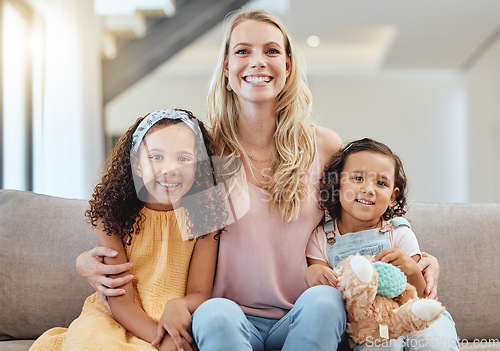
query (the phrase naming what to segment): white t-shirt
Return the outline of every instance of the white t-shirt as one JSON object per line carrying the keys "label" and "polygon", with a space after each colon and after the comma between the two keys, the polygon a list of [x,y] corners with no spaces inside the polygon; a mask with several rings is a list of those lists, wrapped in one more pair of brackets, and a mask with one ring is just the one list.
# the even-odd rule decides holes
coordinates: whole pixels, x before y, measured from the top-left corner
{"label": "white t-shirt", "polygon": [[[411,257],[417,254],[421,256],[421,254],[418,242],[414,233],[409,227],[404,225],[395,227],[390,235],[390,243],[392,248],[398,248],[406,254]],[[306,250],[306,255],[308,258],[320,260],[327,262],[329,262],[327,252],[327,236],[322,226],[318,226],[313,232],[309,240]],[[341,235],[338,229],[337,224],[335,220],[334,230],[332,234],[336,237]],[[383,221],[382,226],[390,224],[390,220],[388,221]]]}

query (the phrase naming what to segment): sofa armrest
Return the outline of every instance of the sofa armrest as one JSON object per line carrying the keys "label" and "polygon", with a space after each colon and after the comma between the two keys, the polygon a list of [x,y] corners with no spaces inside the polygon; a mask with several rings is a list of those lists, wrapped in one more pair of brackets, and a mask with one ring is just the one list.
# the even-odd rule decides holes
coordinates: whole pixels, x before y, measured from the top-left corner
{"label": "sofa armrest", "polygon": [[500,300],[500,242],[499,238],[500,224],[500,204],[449,204],[427,203],[410,203],[407,216],[419,241],[421,249],[437,257],[440,264],[440,276],[438,288],[439,299],[451,313],[455,321],[459,338],[468,340],[481,339],[500,339],[500,314],[497,305]]}

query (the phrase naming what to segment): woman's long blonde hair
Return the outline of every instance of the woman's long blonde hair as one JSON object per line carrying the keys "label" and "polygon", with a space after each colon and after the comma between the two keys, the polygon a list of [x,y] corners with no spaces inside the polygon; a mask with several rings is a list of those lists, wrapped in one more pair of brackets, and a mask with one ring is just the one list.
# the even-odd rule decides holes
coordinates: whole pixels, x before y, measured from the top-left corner
{"label": "woman's long blonde hair", "polygon": [[276,128],[274,138],[277,154],[276,160],[273,164],[273,174],[268,185],[268,190],[271,196],[270,206],[271,212],[276,213],[276,207],[286,222],[298,219],[300,201],[307,199],[308,193],[307,187],[301,179],[306,173],[314,157],[314,142],[311,129],[307,122],[311,112],[312,97],[305,81],[305,77],[301,72],[296,51],[286,30],[279,19],[271,13],[261,10],[244,11],[240,10],[232,15],[228,21],[224,39],[216,70],[211,81],[207,101],[207,114],[211,127],[216,150],[219,155],[223,154],[249,160],[237,135],[239,108],[239,104],[235,93],[226,89],[228,79],[224,74],[224,64],[227,58],[231,33],[237,25],[247,20],[265,21],[274,25],[283,33],[286,52],[291,61],[291,70],[284,87],[278,96],[275,110],[276,122]]}

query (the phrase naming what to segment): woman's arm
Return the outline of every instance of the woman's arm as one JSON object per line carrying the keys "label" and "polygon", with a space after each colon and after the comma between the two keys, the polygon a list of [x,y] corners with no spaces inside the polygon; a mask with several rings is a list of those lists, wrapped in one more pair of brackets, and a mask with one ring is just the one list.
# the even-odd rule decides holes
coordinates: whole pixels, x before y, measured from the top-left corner
{"label": "woman's arm", "polygon": [[428,297],[434,299],[438,298],[437,292],[437,288],[440,270],[439,268],[439,264],[436,258],[428,253],[422,252],[422,257],[418,263],[419,268],[420,268],[423,275],[426,283],[425,292]]}
{"label": "woman's arm", "polygon": [[132,268],[133,264],[129,262],[117,265],[112,265],[104,264],[103,261],[105,257],[111,258],[116,256],[118,252],[108,247],[96,247],[91,250],[83,253],[78,256],[76,263],[76,268],[79,275],[84,279],[96,290],[107,305],[107,301],[104,296],[116,296],[125,294],[125,290],[121,289],[116,289],[131,281],[134,277],[131,275],[126,275],[120,278],[113,278],[108,275],[116,275],[128,271]]}
{"label": "woman's arm", "polygon": [[[116,321],[118,322],[126,329],[136,336],[148,342],[152,342],[156,335],[157,323],[142,310],[139,306],[135,304],[133,290],[133,286],[131,281],[130,281],[120,288],[125,291],[125,294],[120,296],[112,296],[108,297],[108,301],[110,309]],[[115,257],[104,257],[104,264],[125,264],[127,259],[121,238],[115,235],[107,235],[104,229],[102,222],[98,222],[96,229],[97,240],[99,245],[115,250],[117,253]],[[112,278],[119,277],[121,278],[131,274],[128,270],[116,275],[111,275]]]}
{"label": "woman's arm", "polygon": [[216,233],[213,233],[197,240],[193,253],[190,266],[186,294],[184,298],[168,300],[164,312],[159,322],[156,337],[152,346],[159,344],[166,332],[172,337],[179,350],[181,349],[183,338],[190,343],[194,342],[191,335],[191,324],[192,320],[191,315],[199,305],[211,297],[215,273],[217,258],[219,241],[215,237]]}

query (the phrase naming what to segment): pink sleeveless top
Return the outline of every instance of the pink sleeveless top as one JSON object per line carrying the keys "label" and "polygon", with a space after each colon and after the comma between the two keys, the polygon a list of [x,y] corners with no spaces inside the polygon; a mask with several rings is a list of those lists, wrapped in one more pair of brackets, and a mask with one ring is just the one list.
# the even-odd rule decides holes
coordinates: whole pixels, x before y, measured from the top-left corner
{"label": "pink sleeveless top", "polygon": [[322,219],[323,213],[318,206],[318,188],[321,168],[315,139],[315,155],[312,163],[302,180],[308,187],[308,198],[301,203],[298,219],[286,224],[280,216],[272,215],[269,208],[269,192],[249,183],[244,196],[240,198],[248,212],[236,221],[228,226],[226,231],[221,234],[216,277],[212,296],[227,298],[239,304],[246,314],[268,318],[279,319],[289,311],[297,299],[308,288],[305,281],[306,261],[306,247],[311,234]]}

